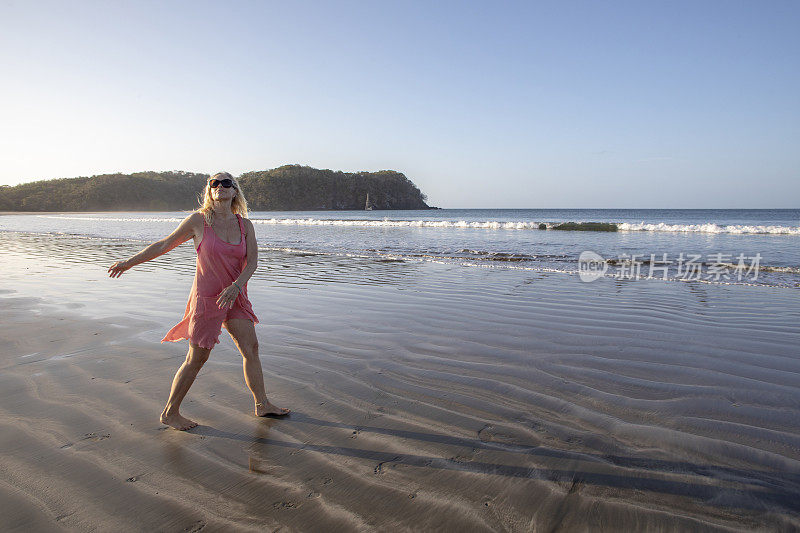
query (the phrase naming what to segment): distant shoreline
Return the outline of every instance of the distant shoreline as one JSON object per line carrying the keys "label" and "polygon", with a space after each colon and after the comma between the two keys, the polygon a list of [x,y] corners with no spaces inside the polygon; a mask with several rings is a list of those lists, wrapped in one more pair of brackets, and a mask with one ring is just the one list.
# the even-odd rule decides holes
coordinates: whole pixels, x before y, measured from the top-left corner
{"label": "distant shoreline", "polygon": [[[285,165],[269,170],[248,172],[236,178],[238,183],[247,193],[247,202],[252,210],[301,210],[322,209],[345,210],[428,209],[425,196],[413,182],[400,172],[389,170],[373,172],[343,172],[298,165]],[[14,209],[52,211],[56,210],[77,211],[96,210],[157,211],[196,207],[195,195],[200,198],[206,188],[209,175],[176,170],[159,172],[149,171],[126,174],[118,173],[39,181],[1,187],[0,210],[6,211]]]}
{"label": "distant shoreline", "polygon": [[[157,213],[179,211],[183,211],[190,212],[196,209],[178,209],[176,210],[124,210],[102,211],[0,211],[0,216],[5,215],[67,214],[100,214],[121,213],[140,212]],[[310,211],[321,211],[325,212],[342,211],[363,211],[367,212],[367,210],[351,209],[328,209],[306,210],[293,209],[289,210],[264,210],[250,209],[249,212],[270,212],[274,211],[281,212],[288,212],[295,211],[299,212]],[[418,209],[394,209],[376,210],[379,211],[414,211],[437,210],[443,209],[439,207],[429,207]]]}
{"label": "distant shoreline", "polygon": [[[0,216],[5,215],[19,215],[42,214],[61,214],[65,213],[84,214],[94,214],[107,213],[109,212],[97,211],[33,211],[0,211]],[[125,212],[123,211],[117,211],[120,212]]]}

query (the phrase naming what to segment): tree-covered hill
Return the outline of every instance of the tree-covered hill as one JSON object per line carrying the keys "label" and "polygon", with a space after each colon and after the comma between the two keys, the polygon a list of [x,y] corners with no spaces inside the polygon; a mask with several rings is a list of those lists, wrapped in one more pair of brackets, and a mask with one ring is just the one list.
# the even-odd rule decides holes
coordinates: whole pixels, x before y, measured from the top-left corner
{"label": "tree-covered hill", "polygon": [[248,203],[258,207],[253,209],[275,210],[354,209],[365,209],[367,192],[373,209],[427,209],[426,196],[402,173],[390,171],[346,173],[341,171],[321,170],[299,165],[286,165],[271,170],[246,173],[239,177],[239,181],[247,196]]}
{"label": "tree-covered hill", "polygon": [[[0,211],[143,211],[186,210],[197,206],[198,198],[209,175],[180,171],[165,172],[141,172],[130,174],[107,174],[88,177],[69,178],[39,181],[12,186],[0,186]],[[400,172],[391,171],[346,173],[339,171],[321,170],[299,165],[287,165],[270,170],[244,173],[238,179],[252,210],[365,209],[367,192],[373,209],[427,209],[426,198],[414,184]]]}

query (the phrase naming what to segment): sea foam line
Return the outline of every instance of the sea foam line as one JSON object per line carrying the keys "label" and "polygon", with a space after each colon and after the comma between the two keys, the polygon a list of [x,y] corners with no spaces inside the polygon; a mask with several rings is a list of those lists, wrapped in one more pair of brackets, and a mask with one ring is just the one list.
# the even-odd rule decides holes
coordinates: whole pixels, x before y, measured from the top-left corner
{"label": "sea foam line", "polygon": [[618,224],[618,230],[625,231],[680,232],[717,233],[740,234],[800,234],[800,227],[769,225],[718,225],[713,223],[697,224],[687,224],[643,223],[622,223]]}
{"label": "sea foam line", "polygon": [[298,225],[331,226],[380,227],[421,227],[444,228],[474,228],[497,229],[538,229],[539,222],[514,222],[492,221],[478,222],[434,220],[391,220],[387,219],[375,220],[357,219],[359,220],[298,218],[288,218],[282,219],[272,218],[270,219],[251,219],[252,223],[272,225]]}
{"label": "sea foam line", "polygon": [[[503,229],[516,230],[538,230],[542,222],[534,221],[522,222],[500,221],[484,221],[408,220],[362,220],[325,219],[303,218],[273,218],[269,219],[250,219],[254,224],[277,225],[347,226],[362,227],[417,227],[450,228]],[[618,229],[622,231],[685,232],[711,233],[752,234],[793,234],[800,235],[800,227],[765,225],[719,225],[711,223],[701,224],[673,224],[659,223],[655,224],[641,223],[617,223]],[[544,223],[549,229],[555,225],[562,224],[562,222],[548,222]]]}
{"label": "sea foam line", "polygon": [[79,220],[99,222],[106,222],[110,221],[119,222],[180,222],[184,220],[183,218],[169,217],[157,218],[149,217],[151,218],[135,217],[137,218],[127,217],[123,218],[117,217],[105,217],[73,216],[49,215],[35,215],[39,218],[47,218],[65,220]]}
{"label": "sea foam line", "polygon": [[[355,219],[281,218],[258,219],[252,218],[251,223],[265,225],[335,226],[346,227],[395,227],[428,228],[483,229],[508,230],[538,230],[542,222],[534,221],[482,221],[414,220],[391,220],[387,218],[380,220]],[[800,235],[800,226],[760,225],[720,225],[713,223],[693,224],[641,223],[616,223],[619,231],[677,232],[728,234],[777,234]],[[102,222],[182,222],[182,218],[171,217],[167,218],[143,217],[99,217],[77,216],[37,215],[42,218],[52,218],[66,220],[80,220]],[[563,222],[544,222],[548,229]]]}

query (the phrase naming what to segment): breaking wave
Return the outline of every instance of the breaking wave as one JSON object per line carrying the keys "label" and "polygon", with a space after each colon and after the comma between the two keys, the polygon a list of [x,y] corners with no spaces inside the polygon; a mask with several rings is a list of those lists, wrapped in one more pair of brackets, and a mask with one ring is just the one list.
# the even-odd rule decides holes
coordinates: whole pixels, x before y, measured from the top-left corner
{"label": "breaking wave", "polygon": [[697,224],[676,224],[658,223],[654,224],[641,222],[643,223],[622,223],[618,224],[618,230],[625,231],[681,232],[743,234],[787,234],[800,235],[800,227],[769,225],[718,225],[713,223]]}
{"label": "breaking wave", "polygon": [[[378,220],[362,219],[329,219],[308,217],[306,218],[251,218],[251,223],[263,225],[332,226],[351,227],[380,227],[437,228],[507,230],[529,230],[554,229],[558,226],[577,225],[585,225],[591,230],[590,224],[598,223],[576,222],[510,221],[494,220],[481,221],[451,220],[394,220],[387,218]],[[800,226],[762,225],[721,225],[713,223],[692,224],[649,223],[604,222],[600,225],[613,225],[620,231],[667,232],[680,232],[726,234],[771,234],[800,235]],[[105,222],[181,222],[183,218],[173,217],[118,217],[86,216],[36,215],[43,218]]]}

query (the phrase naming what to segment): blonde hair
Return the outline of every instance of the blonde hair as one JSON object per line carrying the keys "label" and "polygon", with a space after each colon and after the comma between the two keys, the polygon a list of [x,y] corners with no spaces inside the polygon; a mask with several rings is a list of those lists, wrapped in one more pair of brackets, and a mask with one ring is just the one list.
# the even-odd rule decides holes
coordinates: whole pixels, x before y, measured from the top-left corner
{"label": "blonde hair", "polygon": [[231,212],[241,215],[244,219],[248,217],[248,211],[247,202],[237,180],[229,172],[218,172],[208,179],[201,198],[198,194],[198,199],[200,206],[196,211],[202,213],[207,224],[211,226],[213,219],[213,199],[211,193],[210,182],[214,179],[228,179],[232,180],[234,189],[236,190],[236,194],[231,202]]}

